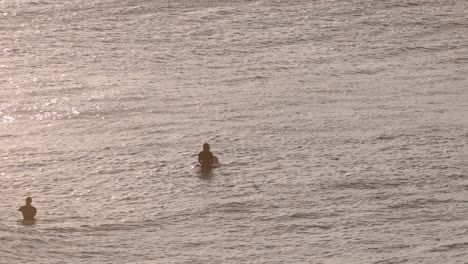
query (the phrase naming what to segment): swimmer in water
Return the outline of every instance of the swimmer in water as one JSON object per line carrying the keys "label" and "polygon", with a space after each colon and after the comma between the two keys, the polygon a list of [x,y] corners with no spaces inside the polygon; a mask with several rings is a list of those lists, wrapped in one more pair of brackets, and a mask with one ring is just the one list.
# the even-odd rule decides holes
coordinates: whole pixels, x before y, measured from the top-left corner
{"label": "swimmer in water", "polygon": [[211,167],[213,160],[213,155],[211,151],[210,152],[210,147],[208,143],[204,143],[203,146],[203,151],[200,152],[198,156],[198,160],[201,165],[202,168],[211,168]]}
{"label": "swimmer in water", "polygon": [[32,201],[32,199],[31,197],[27,197],[26,200],[26,204],[25,206],[21,206],[18,211],[21,211],[23,215],[23,219],[26,220],[36,220],[33,218],[37,215],[36,214],[37,211],[35,207],[31,205]]}

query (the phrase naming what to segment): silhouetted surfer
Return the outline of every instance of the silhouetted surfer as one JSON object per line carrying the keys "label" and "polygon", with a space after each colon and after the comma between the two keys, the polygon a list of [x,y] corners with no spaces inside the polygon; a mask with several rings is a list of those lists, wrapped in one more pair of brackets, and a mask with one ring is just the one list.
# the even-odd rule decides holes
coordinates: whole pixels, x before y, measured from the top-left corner
{"label": "silhouetted surfer", "polygon": [[201,165],[202,168],[211,168],[211,167],[213,160],[213,155],[211,151],[210,152],[210,147],[208,143],[204,143],[203,146],[203,151],[200,152],[198,156],[198,160]]}
{"label": "silhouetted surfer", "polygon": [[35,220],[34,218],[36,214],[37,211],[35,207],[31,205],[32,201],[32,199],[31,197],[27,197],[26,200],[26,204],[25,206],[21,206],[18,211],[21,211],[23,215],[23,219],[26,220]]}

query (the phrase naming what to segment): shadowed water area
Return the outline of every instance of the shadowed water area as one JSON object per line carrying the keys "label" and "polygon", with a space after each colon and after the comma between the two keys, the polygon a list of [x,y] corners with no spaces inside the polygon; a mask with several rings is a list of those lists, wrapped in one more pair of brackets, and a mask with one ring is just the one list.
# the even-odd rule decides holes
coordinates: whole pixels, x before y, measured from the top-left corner
{"label": "shadowed water area", "polygon": [[[360,0],[276,1],[146,0],[72,1],[21,0],[0,2],[0,160],[0,263],[379,263],[464,263],[468,257],[468,89],[468,2],[462,0],[380,1]],[[221,167],[205,172],[194,166],[205,141],[220,160]],[[18,209],[29,195],[38,211],[35,224],[23,224]]]}

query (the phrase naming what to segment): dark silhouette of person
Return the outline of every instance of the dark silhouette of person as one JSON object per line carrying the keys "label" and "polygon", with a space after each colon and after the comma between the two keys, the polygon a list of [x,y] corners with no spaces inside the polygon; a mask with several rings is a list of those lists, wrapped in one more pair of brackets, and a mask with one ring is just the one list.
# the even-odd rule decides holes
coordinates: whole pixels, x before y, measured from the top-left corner
{"label": "dark silhouette of person", "polygon": [[204,143],[203,146],[203,151],[201,151],[198,155],[198,160],[201,165],[202,168],[211,168],[211,167],[213,160],[213,155],[211,151],[210,152],[210,147],[208,143]]}
{"label": "dark silhouette of person", "polygon": [[23,219],[26,220],[36,220],[33,218],[37,215],[36,214],[37,211],[35,207],[31,205],[32,202],[32,198],[31,197],[27,197],[26,200],[26,205],[20,207],[18,211],[21,211],[23,215]]}

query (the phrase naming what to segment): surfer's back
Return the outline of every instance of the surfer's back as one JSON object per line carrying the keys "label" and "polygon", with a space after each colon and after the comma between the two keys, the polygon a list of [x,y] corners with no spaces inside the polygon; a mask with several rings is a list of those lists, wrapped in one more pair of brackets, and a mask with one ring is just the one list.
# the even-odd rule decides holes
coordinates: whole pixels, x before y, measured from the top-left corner
{"label": "surfer's back", "polygon": [[21,211],[23,216],[23,219],[26,220],[34,220],[35,215],[36,217],[37,209],[33,206],[31,205],[32,201],[32,198],[28,197],[26,199],[26,205],[20,207],[18,211]]}

